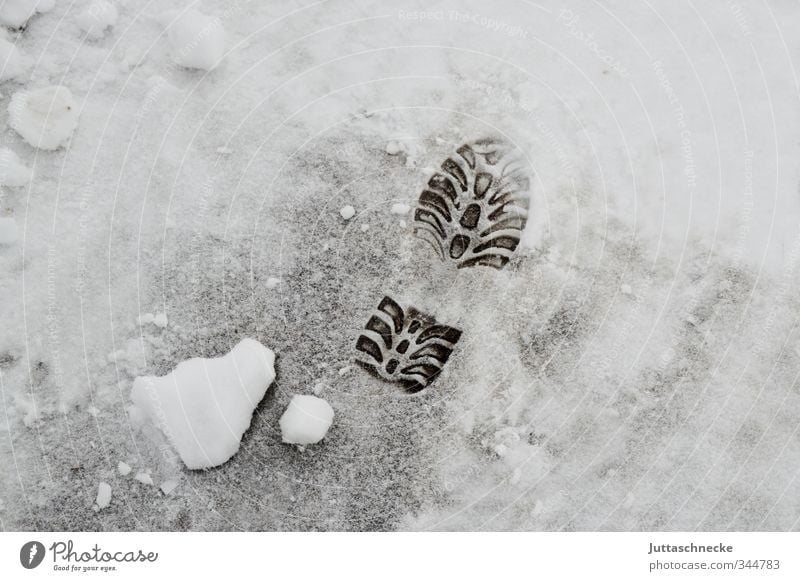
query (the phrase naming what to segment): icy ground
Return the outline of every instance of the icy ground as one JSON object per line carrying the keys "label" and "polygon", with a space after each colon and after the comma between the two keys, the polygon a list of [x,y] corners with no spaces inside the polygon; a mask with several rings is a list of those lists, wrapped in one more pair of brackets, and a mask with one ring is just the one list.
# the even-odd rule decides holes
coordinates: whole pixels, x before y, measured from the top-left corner
{"label": "icy ground", "polygon": [[[61,2],[6,36],[18,51],[1,84],[2,146],[14,151],[34,175],[24,187],[3,187],[0,214],[14,218],[18,233],[0,239],[0,529],[155,530],[507,529],[520,530],[783,530],[800,528],[800,464],[797,318],[800,245],[798,72],[800,8],[795,2],[570,2],[204,1],[191,5],[223,26],[188,52],[175,53],[161,14],[189,2],[121,0],[92,22],[89,1]],[[524,152],[537,179],[526,246],[506,269],[448,269],[413,238],[402,204],[412,205],[428,175],[462,143],[487,134],[504,135]],[[233,458],[217,469],[188,472],[159,432],[138,430],[127,417],[134,377],[165,374],[190,357],[217,357],[248,336],[275,351],[277,375]],[[464,332],[441,378],[413,398],[351,366],[355,337],[385,294],[405,300]],[[15,92],[59,85],[67,86],[79,108],[79,123],[66,149],[35,150],[8,126],[7,106]],[[279,419],[295,394],[324,396],[336,413],[324,442],[302,449],[282,442]]]}

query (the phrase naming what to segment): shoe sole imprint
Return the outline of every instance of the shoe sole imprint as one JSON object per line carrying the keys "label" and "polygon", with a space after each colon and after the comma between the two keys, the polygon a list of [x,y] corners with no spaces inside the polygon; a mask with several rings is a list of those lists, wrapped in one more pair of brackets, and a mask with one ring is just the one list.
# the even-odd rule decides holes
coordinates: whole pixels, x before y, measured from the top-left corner
{"label": "shoe sole imprint", "polygon": [[367,323],[365,329],[356,342],[356,362],[377,377],[400,384],[409,393],[416,393],[428,387],[440,373],[461,336],[461,330],[437,323],[434,318],[411,307],[404,309],[390,297],[385,296]]}
{"label": "shoe sole imprint", "polygon": [[520,158],[506,142],[493,139],[482,139],[462,146],[441,165],[441,171],[433,175],[420,195],[414,217],[414,234],[433,247],[439,257],[444,261],[449,257],[461,268],[483,265],[501,269],[507,264],[519,244],[521,233],[527,222],[530,199],[530,180]]}

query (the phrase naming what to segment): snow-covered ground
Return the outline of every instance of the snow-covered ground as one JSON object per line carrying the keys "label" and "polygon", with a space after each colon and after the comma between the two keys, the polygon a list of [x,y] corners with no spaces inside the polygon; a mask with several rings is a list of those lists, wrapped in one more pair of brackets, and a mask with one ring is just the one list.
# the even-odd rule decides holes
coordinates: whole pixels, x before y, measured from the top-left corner
{"label": "snow-covered ground", "polygon": [[[245,1],[13,0],[0,7],[0,123],[4,123],[0,159],[0,529],[143,530],[511,529],[516,530],[783,530],[800,528],[800,350],[797,340],[800,179],[800,6],[786,2],[527,2]],[[425,181],[461,144],[486,135],[501,136],[521,149],[534,180],[525,244],[504,270],[481,267],[454,270],[412,236],[413,207]],[[186,359],[221,357],[247,337],[275,352],[275,381],[258,404],[235,455],[216,469],[190,471],[163,432],[135,421],[130,393],[136,376],[165,376]],[[412,397],[353,365],[354,343],[377,304],[388,294],[463,332],[439,379]],[[327,400],[335,415],[323,441],[305,447],[285,443],[280,420],[295,395]],[[319,434],[305,429],[288,439],[313,441]]]}

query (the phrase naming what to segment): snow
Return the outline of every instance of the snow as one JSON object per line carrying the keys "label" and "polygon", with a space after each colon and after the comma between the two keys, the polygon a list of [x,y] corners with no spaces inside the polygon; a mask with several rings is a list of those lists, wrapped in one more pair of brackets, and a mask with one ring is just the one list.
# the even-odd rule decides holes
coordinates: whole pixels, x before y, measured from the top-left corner
{"label": "snow", "polygon": [[159,313],[154,316],[152,321],[154,325],[160,328],[165,328],[168,323],[167,315],[164,313]]}
{"label": "snow", "polygon": [[283,442],[292,444],[303,445],[316,444],[324,438],[333,422],[334,412],[328,402],[318,397],[307,395],[294,395],[286,410],[280,419],[280,425]]}
{"label": "snow", "polygon": [[111,28],[116,24],[118,17],[118,12],[116,7],[110,2],[106,0],[95,0],[79,15],[77,20],[80,27],[86,34],[87,38],[93,40],[97,40],[104,37]]}
{"label": "snow", "polygon": [[110,504],[112,495],[112,490],[110,485],[104,482],[100,482],[98,486],[98,490],[95,503],[100,510],[107,508]]}
{"label": "snow", "polygon": [[166,27],[174,61],[181,66],[194,69],[212,70],[219,64],[225,54],[225,31],[219,19],[208,16],[193,9],[183,11],[173,10],[162,13],[158,20]]}
{"label": "snow", "polygon": [[163,482],[160,486],[160,488],[164,495],[169,495],[178,487],[179,483],[177,480],[168,480]]}
{"label": "snow", "polygon": [[0,217],[0,245],[10,245],[15,243],[18,238],[18,227],[15,218],[11,217]]}
{"label": "snow", "polygon": [[25,71],[25,68],[21,54],[16,45],[8,40],[5,33],[0,32],[0,83],[4,82],[10,79],[14,79],[22,76]]}
{"label": "snow", "polygon": [[346,205],[340,209],[340,213],[341,217],[345,220],[349,220],[355,215],[355,211],[354,207],[350,205]]}
{"label": "snow", "polygon": [[150,486],[154,485],[154,481],[150,475],[144,472],[138,472],[134,477],[134,479],[143,484]]}
{"label": "snow", "polygon": [[118,464],[117,469],[120,475],[125,476],[126,476],[130,473],[132,469],[131,466],[124,462],[120,461]]}
{"label": "snow", "polygon": [[0,24],[12,28],[22,28],[35,13],[43,13],[52,10],[55,0],[4,0],[0,5]]}
{"label": "snow", "polygon": [[12,187],[21,187],[28,184],[32,176],[31,170],[23,164],[19,157],[15,152],[3,146],[0,150],[0,185]]}
{"label": "snow", "polygon": [[216,358],[194,358],[179,364],[174,371],[163,377],[136,377],[130,398],[164,434],[176,449],[185,465],[191,469],[209,468],[226,462],[238,451],[242,436],[249,426],[254,409],[262,399],[275,377],[273,352],[253,339],[243,339],[226,355]]}
{"label": "snow", "polygon": [[391,206],[391,213],[395,215],[407,215],[410,210],[410,206],[405,203],[396,203]]}
{"label": "snow", "polygon": [[281,282],[280,278],[274,277],[268,277],[266,281],[265,286],[267,289],[273,289],[277,287],[280,283]]}
{"label": "snow", "polygon": [[32,146],[47,150],[54,150],[66,144],[78,124],[78,110],[77,105],[69,89],[62,86],[51,86],[38,89],[18,92],[13,95],[8,108],[10,126]]}

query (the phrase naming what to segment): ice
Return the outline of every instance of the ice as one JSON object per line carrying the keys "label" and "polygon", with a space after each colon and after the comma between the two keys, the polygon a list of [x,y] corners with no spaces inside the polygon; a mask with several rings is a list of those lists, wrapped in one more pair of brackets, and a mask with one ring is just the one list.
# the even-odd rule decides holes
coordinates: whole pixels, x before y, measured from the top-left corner
{"label": "ice", "polygon": [[5,34],[0,34],[0,82],[4,82],[21,76],[25,69],[22,56],[16,46],[6,38]]}
{"label": "ice", "polygon": [[210,17],[196,10],[191,9],[182,12],[175,10],[164,12],[159,18],[162,24],[167,27],[168,39],[171,46],[173,58],[178,65],[188,68],[210,70],[216,67],[224,56],[225,50],[225,31],[219,19]]}
{"label": "ice", "polygon": [[118,18],[118,12],[116,6],[105,0],[94,0],[78,17],[78,23],[81,29],[85,32],[87,37],[94,40],[102,38],[116,23]]}
{"label": "ice", "polygon": [[112,494],[112,490],[110,485],[104,482],[100,482],[98,486],[98,490],[96,499],[96,503],[97,507],[101,510],[109,506],[111,499]]}
{"label": "ice", "polygon": [[14,93],[8,107],[9,117],[9,125],[32,146],[47,150],[54,150],[66,144],[78,124],[78,112],[77,105],[69,89],[62,86],[50,86],[39,89]]}
{"label": "ice", "polygon": [[38,12],[42,13],[52,9],[55,0],[4,0],[0,5],[0,24],[12,28],[22,28],[32,16]]}
{"label": "ice", "polygon": [[409,213],[410,207],[407,203],[396,203],[391,206],[391,213],[397,215],[405,215]]}
{"label": "ice", "polygon": [[334,411],[324,399],[308,395],[295,395],[280,420],[283,442],[292,444],[305,445],[317,443],[324,438],[333,421]]}
{"label": "ice", "polygon": [[194,358],[181,363],[168,375],[161,377],[137,377],[134,383],[130,398],[169,439],[188,468],[193,469],[207,468],[219,465],[231,458],[238,450],[242,436],[249,426],[253,412],[275,377],[274,353],[253,339],[243,339],[227,354],[218,358]]}
{"label": "ice", "polygon": [[18,230],[16,220],[12,217],[0,217],[0,245],[10,245],[16,243],[18,236]]}
{"label": "ice", "polygon": [[340,215],[341,215],[343,219],[348,220],[352,218],[355,214],[355,210],[353,206],[349,205],[345,205],[347,206],[342,207],[340,211]]}
{"label": "ice", "polygon": [[131,471],[131,467],[127,463],[120,461],[118,464],[117,468],[119,473],[123,476],[127,476]]}
{"label": "ice", "polygon": [[32,177],[32,173],[30,169],[24,165],[16,153],[8,148],[4,147],[0,149],[0,185],[14,187],[19,187],[27,185]]}

